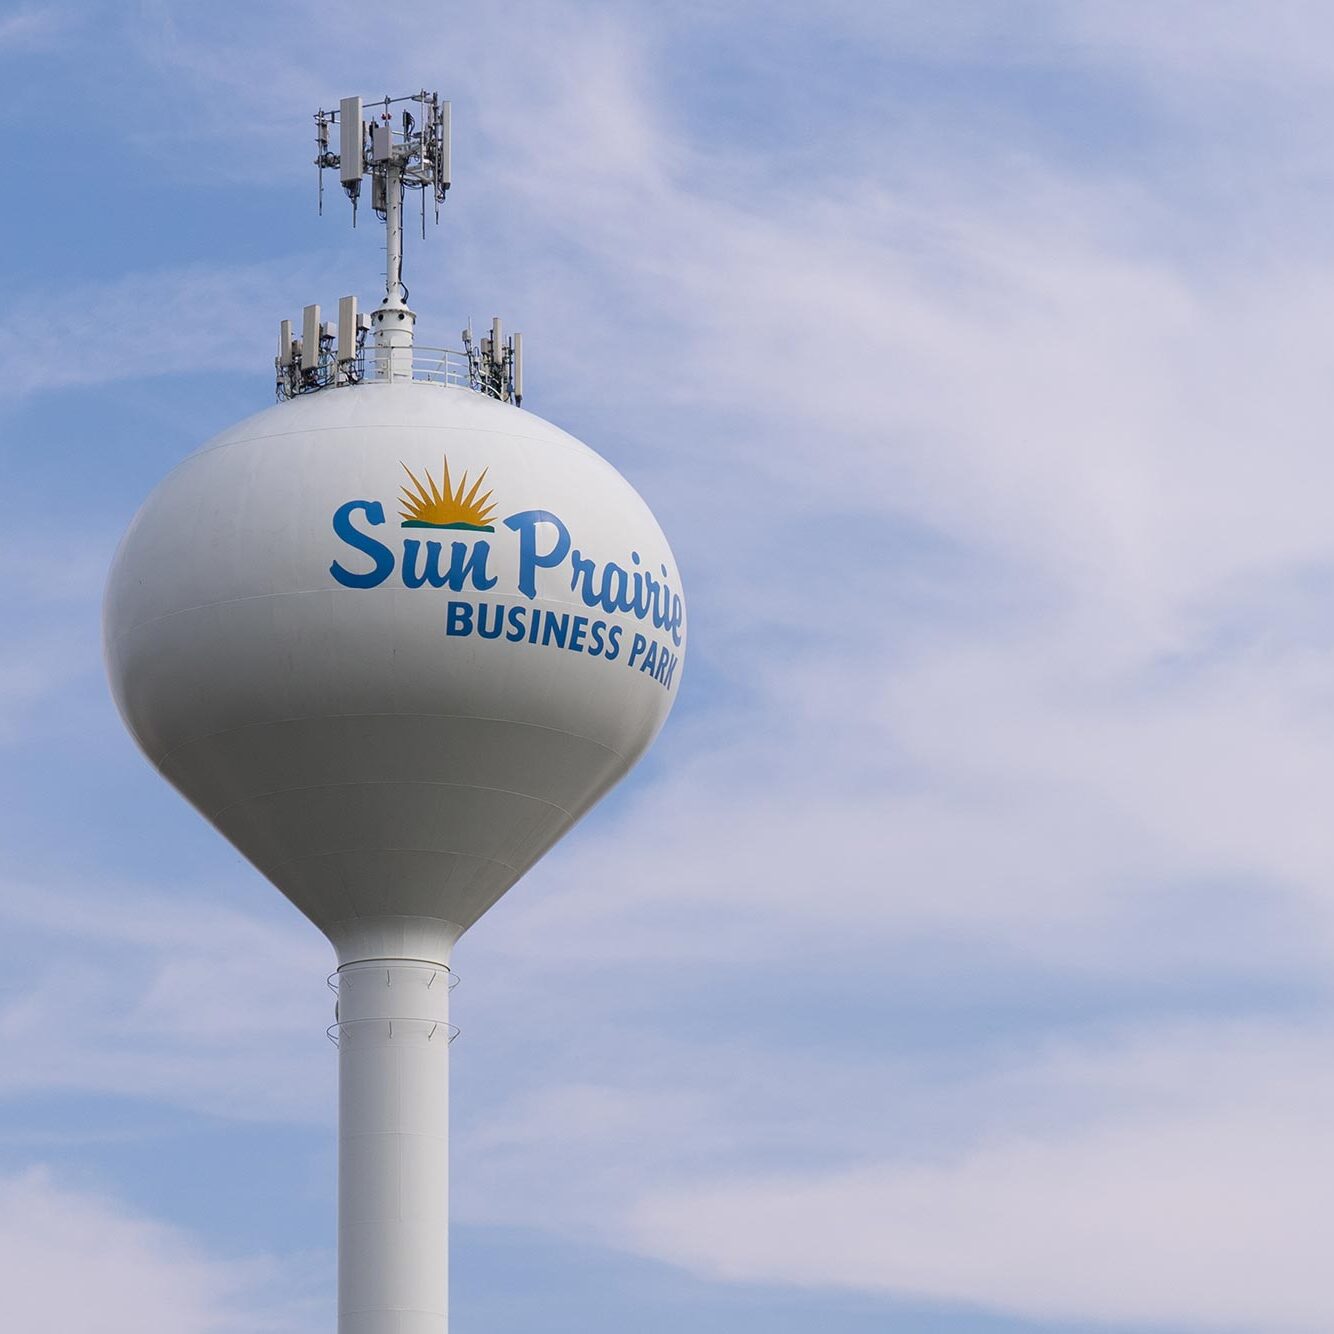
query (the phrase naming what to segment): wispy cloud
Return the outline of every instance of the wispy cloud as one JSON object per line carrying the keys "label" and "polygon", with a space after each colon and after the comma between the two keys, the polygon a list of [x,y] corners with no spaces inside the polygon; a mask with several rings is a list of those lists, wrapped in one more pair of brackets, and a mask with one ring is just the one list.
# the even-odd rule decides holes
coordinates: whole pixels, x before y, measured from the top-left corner
{"label": "wispy cloud", "polygon": [[[461,31],[411,13],[377,16],[392,56],[374,77],[416,84],[422,63],[449,71],[459,98],[459,179],[439,251],[410,253],[414,300],[436,320],[493,298],[530,332],[535,406],[585,434],[631,474],[660,513],[688,572],[693,638],[682,710],[636,789],[547,862],[463,943],[470,1044],[560,1022],[562,1073],[530,1050],[474,1073],[490,1082],[462,1118],[459,1203],[469,1219],[566,1228],[727,1279],[896,1292],[1046,1317],[1279,1330],[1328,1328],[1317,1182],[1331,1095],[1323,1075],[1334,848],[1321,800],[1334,783],[1334,629],[1328,325],[1334,252],[1321,219],[1331,24],[1318,6],[987,5],[779,6],[583,12],[524,5]],[[8,1089],[131,1091],[175,1106],[295,1120],[325,1115],[330,1071],[307,1046],[326,1021],[316,938],[130,887],[119,900],[17,884],[6,890],[16,984],[3,1009]],[[305,118],[319,101],[364,88],[359,5],[244,12],[164,7],[125,45],[163,103],[182,108],[135,143],[189,181],[182,143],[208,144],[210,171],[266,180],[304,157]],[[47,323],[11,360],[11,382],[29,394],[147,374],[264,366],[274,319],[336,292],[317,270],[273,261],[191,268],[177,255],[150,271],[42,294]],[[11,661],[11,698],[52,683],[37,637]],[[112,366],[58,355],[89,324],[124,353]],[[145,341],[139,315],[150,290],[165,321],[200,337]],[[813,994],[832,980],[818,1041],[791,1036]],[[911,1051],[901,1030],[936,1025]]]}
{"label": "wispy cloud", "polygon": [[[239,1118],[322,1122],[333,1116],[334,1059],[321,1033],[331,1021],[332,1001],[321,981],[332,964],[313,927],[275,925],[202,902],[198,893],[169,898],[126,886],[101,886],[97,894],[9,882],[0,901],[0,918],[10,924],[6,985],[0,1004],[0,1029],[10,1056],[0,1081],[0,1095],[16,1096],[58,1091],[147,1098],[179,1108]],[[56,953],[35,955],[29,947],[37,941],[58,942]]]}
{"label": "wispy cloud", "polygon": [[214,1258],[178,1229],[137,1214],[110,1198],[63,1184],[48,1170],[34,1169],[0,1181],[0,1307],[9,1326],[44,1334],[77,1329],[92,1334],[304,1334],[320,1327],[327,1312],[309,1294],[311,1277],[300,1265]]}
{"label": "wispy cloud", "polygon": [[[51,296],[43,324],[26,335],[10,358],[7,388],[13,400],[38,392],[171,375],[215,375],[231,371],[261,372],[272,360],[278,310],[295,308],[309,286],[313,263],[308,259],[229,266],[211,265],[204,261],[184,268],[131,274],[75,287]],[[32,291],[6,293],[5,314],[12,319],[35,298]]]}
{"label": "wispy cloud", "polygon": [[70,23],[72,16],[64,8],[53,5],[25,5],[0,18],[0,54],[14,54],[47,48],[57,39]]}
{"label": "wispy cloud", "polygon": [[6,571],[0,594],[0,615],[10,628],[0,645],[0,746],[25,736],[42,709],[61,699],[67,704],[72,688],[99,674],[97,618],[104,573],[113,545],[111,534],[85,530],[72,538],[63,532],[57,539],[39,526],[13,524],[0,542],[0,566]]}
{"label": "wispy cloud", "polygon": [[1201,1024],[1121,1035],[1094,1048],[1072,1043],[982,1070],[929,1074],[929,1066],[805,1065],[798,1081],[790,1064],[702,1047],[680,1052],[671,1087],[558,1087],[463,1141],[479,1179],[461,1202],[466,1215],[573,1231],[717,1278],[752,1283],[890,1293],[974,1305],[1040,1320],[1065,1319],[1206,1329],[1321,1330],[1334,1313],[1323,1276],[1321,1163],[1334,1087],[1318,1060],[1329,1030]]}

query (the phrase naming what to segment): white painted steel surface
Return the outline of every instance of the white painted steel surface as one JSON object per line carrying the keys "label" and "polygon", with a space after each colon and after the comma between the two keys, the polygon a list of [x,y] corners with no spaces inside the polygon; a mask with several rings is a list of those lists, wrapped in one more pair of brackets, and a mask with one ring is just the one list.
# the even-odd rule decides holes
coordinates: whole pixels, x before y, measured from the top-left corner
{"label": "white painted steel surface", "polygon": [[[402,278],[402,218],[403,190],[402,175],[396,164],[391,161],[385,177],[386,259],[386,296],[372,316],[370,340],[376,356],[367,358],[368,378],[387,380],[408,379],[412,376],[415,315],[404,302]],[[388,135],[388,127],[383,127],[384,135]]]}
{"label": "white painted steel surface", "polygon": [[[389,956],[446,962],[451,944],[638,760],[663,723],[678,690],[685,642],[630,613],[590,609],[572,589],[570,564],[537,571],[532,599],[519,590],[519,535],[502,521],[520,512],[546,511],[562,519],[576,548],[594,561],[653,571],[679,596],[680,580],[667,541],[644,502],[615,470],[575,438],[526,411],[465,390],[406,381],[332,389],[277,405],[226,431],[176,468],[144,504],[116,555],[105,603],[106,650],[113,693],[130,730],[161,773],[332,939],[342,962]],[[446,454],[453,479],[486,473],[495,506],[487,592],[405,587],[400,577],[404,540],[478,543],[473,533],[401,529],[397,498],[407,468],[438,477]],[[595,617],[620,628],[617,659],[530,642],[446,634],[451,600]],[[372,562],[335,537],[331,516],[354,499],[382,506],[385,523],[364,528],[394,550],[396,571],[375,588],[344,587],[331,576],[332,562],[363,572]],[[666,686],[629,656],[639,634],[679,660]]]}
{"label": "white painted steel surface", "polygon": [[320,335],[321,329],[320,308],[318,304],[307,305],[303,310],[302,357],[301,364],[303,370],[312,370],[318,366],[320,357]]}
{"label": "white painted steel surface", "polygon": [[358,300],[354,294],[339,298],[336,351],[337,360],[342,364],[356,359],[357,353]]}
{"label": "white painted steel surface", "polygon": [[362,102],[361,97],[341,98],[339,116],[340,142],[340,179],[344,185],[359,185],[364,169],[363,139],[364,133]]}
{"label": "white painted steel surface", "polygon": [[448,1117],[449,971],[441,967],[377,961],[346,965],[337,973],[340,1083],[339,1134],[339,1334],[442,1334],[447,1329],[448,1245]]}

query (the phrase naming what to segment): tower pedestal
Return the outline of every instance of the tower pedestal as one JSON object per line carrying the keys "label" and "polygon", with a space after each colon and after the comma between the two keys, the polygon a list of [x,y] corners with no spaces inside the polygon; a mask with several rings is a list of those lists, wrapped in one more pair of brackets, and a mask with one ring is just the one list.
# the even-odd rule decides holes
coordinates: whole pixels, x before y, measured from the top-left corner
{"label": "tower pedestal", "polygon": [[451,974],[448,967],[414,960],[374,959],[344,965],[337,971],[339,1067],[339,1334],[446,1334],[448,1278],[448,1052],[452,1032],[448,1019]]}

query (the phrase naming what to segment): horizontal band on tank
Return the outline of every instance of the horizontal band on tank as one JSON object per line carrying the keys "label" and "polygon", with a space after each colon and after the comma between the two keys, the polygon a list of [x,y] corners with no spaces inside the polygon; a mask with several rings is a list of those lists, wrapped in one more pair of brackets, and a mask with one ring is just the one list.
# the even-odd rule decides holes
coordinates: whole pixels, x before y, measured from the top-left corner
{"label": "horizontal band on tank", "polygon": [[250,802],[272,797],[297,793],[392,786],[397,787],[416,787],[443,788],[490,793],[518,798],[545,806],[573,819],[573,812],[555,802],[515,790],[478,784],[427,779],[409,779],[393,777],[373,780],[351,780],[335,783],[307,784],[256,791],[227,806],[204,812],[210,818],[220,817]]}
{"label": "horizontal band on tank", "polygon": [[198,734],[179,742],[163,752],[160,757],[149,756],[157,768],[164,768],[180,752],[199,743],[268,728],[332,721],[346,722],[383,719],[475,722],[509,726],[570,738],[626,763],[630,763],[630,757],[615,749],[582,733],[524,719],[506,718],[494,715],[465,713],[457,711],[389,710],[372,711],[358,710],[346,712],[322,712],[260,720]]}
{"label": "horizontal band on tank", "polygon": [[422,847],[396,845],[391,848],[367,848],[343,847],[303,853],[266,864],[266,873],[279,870],[291,864],[344,855],[348,853],[381,852],[389,851],[398,854],[414,854],[457,857],[466,861],[497,866],[516,875],[522,873],[520,868],[496,858],[488,858],[450,848]]}
{"label": "horizontal band on tank", "polygon": [[[376,588],[352,589],[341,587],[330,587],[320,584],[209,600],[175,608],[168,612],[134,621],[108,632],[108,637],[118,641],[141,629],[196,612],[269,600],[276,600],[320,594],[343,596],[354,594],[362,596],[379,592],[386,594],[403,591],[401,586],[383,585]],[[574,610],[587,610],[589,603],[544,592],[540,596],[528,599],[535,604],[549,604]]]}
{"label": "horizontal band on tank", "polygon": [[422,960],[418,961],[387,956],[380,958],[359,960],[343,965],[326,977],[326,985],[336,996],[339,992],[338,978],[365,969],[384,968],[396,971],[419,971],[436,973],[445,972],[448,976],[447,987],[451,992],[459,985],[461,978],[451,967]]}
{"label": "horizontal band on tank", "polygon": [[461,1029],[456,1025],[443,1021],[430,1021],[410,1016],[399,1017],[378,1016],[337,1022],[326,1029],[326,1034],[335,1046],[339,1046],[339,1038],[343,1029],[369,1024],[388,1024],[388,1038],[394,1038],[393,1026],[396,1022],[401,1025],[414,1024],[424,1027],[429,1023],[431,1029],[424,1035],[427,1041],[433,1040],[438,1030],[443,1029],[448,1032],[448,1042],[452,1043],[461,1033]]}

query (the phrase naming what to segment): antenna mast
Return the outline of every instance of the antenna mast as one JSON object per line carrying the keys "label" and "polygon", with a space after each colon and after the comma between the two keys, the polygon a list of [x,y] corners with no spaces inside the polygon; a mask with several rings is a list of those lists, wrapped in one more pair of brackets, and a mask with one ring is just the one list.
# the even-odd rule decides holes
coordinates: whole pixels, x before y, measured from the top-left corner
{"label": "antenna mast", "polygon": [[[315,114],[321,209],[325,169],[338,169],[343,189],[352,203],[354,227],[365,176],[370,176],[372,208],[385,225],[386,253],[385,296],[379,308],[372,313],[366,361],[368,379],[411,378],[413,335],[416,316],[407,304],[408,290],[402,278],[404,196],[409,188],[420,191],[423,235],[425,228],[427,190],[433,195],[436,221],[451,182],[451,105],[437,94],[424,91],[365,105],[360,97],[342,98],[337,110],[320,110]],[[338,128],[339,153],[329,150],[333,126]],[[406,103],[397,122],[391,108]],[[378,108],[368,121],[364,111]]]}
{"label": "antenna mast", "polygon": [[419,191],[422,232],[425,236],[428,190],[432,197],[435,220],[451,184],[451,103],[425,91],[368,103],[357,97],[343,98],[336,109],[315,112],[319,208],[323,211],[325,170],[337,170],[343,190],[352,204],[354,227],[366,177],[370,177],[370,204],[385,226],[385,291],[380,306],[368,315],[359,312],[356,296],[340,298],[337,323],[323,321],[318,303],[305,307],[298,331],[290,320],[280,322],[274,391],[279,402],[312,392],[366,382],[421,381],[472,390],[519,407],[523,398],[523,339],[517,332],[503,339],[499,319],[493,321],[491,335],[474,342],[470,326],[463,332],[463,349],[413,347],[416,314],[408,305],[408,289],[403,280],[403,214],[407,190]]}

